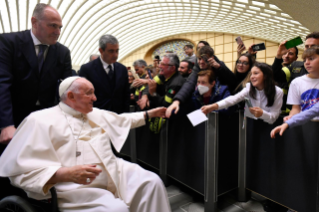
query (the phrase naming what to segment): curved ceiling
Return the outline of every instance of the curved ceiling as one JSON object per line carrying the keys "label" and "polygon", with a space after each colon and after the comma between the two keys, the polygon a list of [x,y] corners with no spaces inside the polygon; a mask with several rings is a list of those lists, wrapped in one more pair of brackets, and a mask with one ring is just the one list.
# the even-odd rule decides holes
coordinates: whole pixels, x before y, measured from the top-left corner
{"label": "curved ceiling", "polygon": [[98,53],[98,38],[104,34],[111,34],[118,38],[120,45],[120,60],[143,45],[161,38],[182,33],[197,32],[218,32],[239,34],[279,42],[300,35],[303,39],[310,31],[297,21],[292,19],[289,15],[267,0],[43,0],[39,1],[35,0],[0,0],[0,33],[23,30],[31,28],[31,15],[37,2],[48,3],[58,9],[63,21],[63,30],[58,41],[70,48],[71,52],[73,65],[78,66],[88,61],[89,56],[93,53]]}

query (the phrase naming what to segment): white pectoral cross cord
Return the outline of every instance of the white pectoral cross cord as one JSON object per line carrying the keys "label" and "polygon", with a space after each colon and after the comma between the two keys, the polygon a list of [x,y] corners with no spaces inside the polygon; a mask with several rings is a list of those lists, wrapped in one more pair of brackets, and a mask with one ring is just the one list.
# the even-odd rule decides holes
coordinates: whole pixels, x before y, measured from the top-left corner
{"label": "white pectoral cross cord", "polygon": [[68,119],[65,113],[60,106],[59,106],[61,110],[61,111],[64,115],[68,123],[69,127],[70,128],[74,139],[76,139],[75,141],[76,147],[76,157],[80,156],[81,154],[81,152],[79,151],[77,151],[77,142],[81,134],[84,124],[84,118],[83,114],[81,114],[82,120],[82,126],[78,135],[77,138],[75,136],[74,132]]}

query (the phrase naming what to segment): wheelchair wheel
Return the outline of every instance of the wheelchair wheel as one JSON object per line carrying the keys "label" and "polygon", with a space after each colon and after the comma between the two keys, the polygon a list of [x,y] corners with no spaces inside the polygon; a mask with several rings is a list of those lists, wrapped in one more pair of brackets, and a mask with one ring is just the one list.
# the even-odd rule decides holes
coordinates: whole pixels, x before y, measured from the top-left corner
{"label": "wheelchair wheel", "polygon": [[27,201],[22,198],[18,196],[10,196],[3,198],[0,202],[0,212],[36,212],[36,211],[33,206],[30,205]]}

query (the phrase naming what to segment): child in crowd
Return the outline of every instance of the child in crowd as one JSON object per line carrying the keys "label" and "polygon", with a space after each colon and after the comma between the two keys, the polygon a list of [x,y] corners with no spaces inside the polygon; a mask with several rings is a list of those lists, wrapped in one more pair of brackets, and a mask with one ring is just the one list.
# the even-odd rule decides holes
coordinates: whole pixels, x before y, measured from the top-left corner
{"label": "child in crowd", "polygon": [[[302,57],[304,61],[304,65],[309,74],[304,75],[293,80],[290,86],[287,100],[287,104],[292,105],[292,108],[288,116],[284,117],[284,121],[288,120],[294,115],[302,111],[310,109],[313,105],[319,101],[319,47],[313,47],[308,49],[304,52]],[[319,117],[315,117],[314,120],[319,120]]]}
{"label": "child in crowd", "polygon": [[230,91],[229,91],[227,86],[223,85],[221,85],[219,81],[216,77],[213,71],[209,70],[203,70],[198,73],[197,86],[193,94],[192,99],[193,104],[196,109],[198,109],[205,105],[211,104],[221,100],[229,96],[230,96]]}
{"label": "child in crowd", "polygon": [[249,75],[252,68],[254,64],[255,60],[255,59],[251,54],[247,53],[243,54],[237,59],[235,66],[234,73],[234,74],[236,78],[236,88],[233,93],[237,93],[242,90],[249,81],[250,79],[248,75]]}
{"label": "child in crowd", "polygon": [[[283,93],[281,89],[275,85],[272,74],[272,71],[270,66],[264,63],[258,63],[256,62],[251,70],[250,83],[247,83],[245,88],[234,96],[230,96],[223,100],[213,104],[201,107],[201,110],[206,114],[212,111],[221,109],[229,107],[238,103],[246,98],[249,98],[252,105],[252,107],[248,107],[248,105],[246,102],[245,116],[255,119],[261,119],[270,124],[274,123],[277,119],[281,112],[282,101]],[[249,110],[246,109],[249,108]]]}
{"label": "child in crowd", "polygon": [[[319,54],[319,47],[311,47],[304,52],[302,57],[304,61],[304,65],[309,74],[297,78],[293,80],[290,86],[288,97],[287,104],[293,104],[292,109],[289,115],[284,118],[285,123],[273,129],[271,133],[271,137],[274,138],[276,133],[283,134],[285,130],[289,127],[294,127],[303,124],[311,119],[318,120],[319,112]],[[298,112],[303,111],[300,113]]]}

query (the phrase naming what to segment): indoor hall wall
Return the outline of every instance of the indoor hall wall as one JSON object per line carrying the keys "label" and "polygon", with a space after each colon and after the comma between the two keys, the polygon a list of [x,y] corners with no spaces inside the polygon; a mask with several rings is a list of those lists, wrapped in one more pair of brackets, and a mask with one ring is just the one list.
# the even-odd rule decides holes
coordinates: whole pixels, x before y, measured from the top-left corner
{"label": "indoor hall wall", "polygon": [[[119,62],[126,66],[132,66],[133,62],[138,59],[144,59],[148,64],[152,64],[152,58],[151,56],[154,50],[159,46],[167,42],[174,40],[178,40],[182,39],[187,40],[191,42],[195,45],[201,40],[205,40],[212,46],[215,51],[216,56],[221,60],[225,62],[229,69],[233,71],[234,65],[237,58],[237,43],[235,42],[235,38],[240,35],[221,33],[187,33],[167,37],[154,41],[139,48],[132,53],[128,55]],[[241,36],[247,48],[252,44],[255,43],[255,44],[264,42],[266,46],[266,50],[257,53],[257,61],[261,62],[265,62],[271,65],[273,63],[277,50],[279,43],[276,43],[265,40],[259,39],[253,37]],[[299,49],[298,60],[301,60],[301,56],[304,51]]]}

